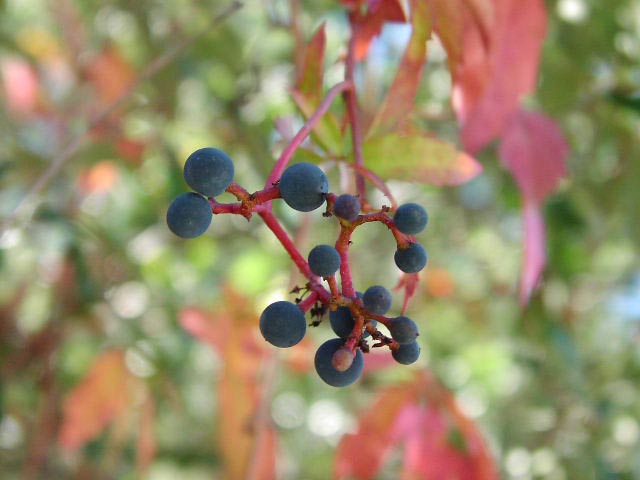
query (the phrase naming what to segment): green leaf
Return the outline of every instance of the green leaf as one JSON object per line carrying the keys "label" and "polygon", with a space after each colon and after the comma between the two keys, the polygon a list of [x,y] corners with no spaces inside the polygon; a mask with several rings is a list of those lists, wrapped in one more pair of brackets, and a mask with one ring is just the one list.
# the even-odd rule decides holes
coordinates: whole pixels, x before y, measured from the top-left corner
{"label": "green leaf", "polygon": [[457,185],[467,182],[482,171],[482,166],[473,158],[467,154],[458,150],[455,146],[436,139],[419,135],[402,135],[394,133],[367,139],[363,145],[363,150],[366,166],[384,178],[394,178],[404,180],[414,180],[438,186],[451,185]]}

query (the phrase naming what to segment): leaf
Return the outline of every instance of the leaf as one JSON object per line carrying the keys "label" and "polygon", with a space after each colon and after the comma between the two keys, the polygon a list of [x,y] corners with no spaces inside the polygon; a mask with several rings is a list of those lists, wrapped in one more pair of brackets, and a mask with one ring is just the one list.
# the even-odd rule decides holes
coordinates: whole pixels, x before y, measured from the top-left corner
{"label": "leaf", "polygon": [[107,47],[96,57],[88,64],[86,72],[89,81],[94,84],[97,91],[100,102],[106,105],[116,100],[132,85],[135,78],[135,71],[131,65],[120,53],[114,46]]}
{"label": "leaf", "polygon": [[425,270],[425,288],[427,293],[432,296],[438,298],[446,298],[452,296],[455,291],[455,282],[451,273],[443,268],[431,267]]}
{"label": "leaf", "polygon": [[298,73],[295,85],[295,90],[317,104],[321,101],[324,73],[324,61],[326,38],[324,22],[318,29],[305,49],[302,69]]}
{"label": "leaf", "polygon": [[404,314],[407,309],[409,300],[414,296],[418,285],[420,280],[418,273],[403,273],[400,278],[397,284],[393,289],[394,291],[397,290],[404,289],[404,298],[403,305],[401,313]]}
{"label": "leaf", "polygon": [[524,234],[523,265],[520,283],[520,301],[521,305],[527,304],[530,297],[535,288],[538,284],[543,270],[546,263],[545,237],[545,229],[544,220],[538,204],[534,202],[525,200],[523,210]]}
{"label": "leaf", "polygon": [[38,105],[40,90],[39,81],[35,71],[26,61],[16,57],[0,58],[0,75],[8,110],[19,115],[28,115],[34,113]]}
{"label": "leaf", "polygon": [[416,390],[409,385],[401,385],[390,387],[381,391],[373,405],[359,418],[356,434],[346,434],[341,440],[338,446],[334,469],[335,475],[338,479],[349,478],[364,480],[373,478],[380,469],[386,455],[393,445],[389,443],[392,436],[392,427],[399,413],[406,404],[411,401],[416,394]]}
{"label": "leaf", "polygon": [[462,125],[461,138],[467,151],[474,153],[499,136],[507,126],[510,118],[517,108],[522,97],[535,89],[541,47],[546,31],[546,12],[542,0],[494,0],[494,18],[489,45],[484,45],[479,21],[475,23],[476,28],[465,29],[462,60],[453,73],[453,101],[455,110]]}
{"label": "leaf", "polygon": [[528,199],[536,202],[540,202],[555,189],[560,179],[566,175],[565,159],[569,149],[561,131],[553,120],[542,114],[523,110],[519,110],[511,119],[508,127],[505,131],[499,149],[499,155],[504,166],[511,172],[524,196]]}
{"label": "leaf", "polygon": [[464,0],[427,0],[431,12],[433,27],[447,53],[450,72],[454,72],[457,66],[461,61],[463,52],[462,41],[465,23],[465,15],[468,15]]}
{"label": "leaf", "polygon": [[405,13],[400,0],[369,0],[367,9],[358,8],[353,2],[349,2],[354,9],[349,17],[352,25],[352,29],[354,37],[354,56],[356,61],[361,61],[366,57],[372,40],[379,35],[385,22],[405,22],[406,18]]}
{"label": "leaf", "polygon": [[350,478],[360,480],[376,478],[392,450],[400,447],[403,452],[403,461],[399,472],[394,472],[391,478],[431,480],[451,479],[468,480],[498,480],[497,472],[491,455],[476,425],[461,412],[452,394],[427,372],[420,372],[409,382],[389,387],[381,392],[372,406],[360,416],[355,434],[345,435],[338,446],[335,462],[335,476],[339,479]]}
{"label": "leaf", "polygon": [[393,81],[381,106],[377,112],[369,129],[367,136],[393,131],[404,118],[413,110],[415,97],[419,86],[423,68],[426,58],[426,43],[431,32],[431,20],[427,3],[420,0],[411,0],[411,13],[412,33]]}
{"label": "leaf", "polygon": [[523,268],[520,284],[520,301],[523,305],[527,303],[540,278],[546,262],[544,221],[540,208],[541,203],[556,187],[560,179],[566,175],[565,159],[568,153],[568,146],[559,128],[551,119],[539,113],[520,110],[513,117],[508,128],[504,133],[499,149],[501,161],[514,177],[524,197],[523,215],[524,231]]}
{"label": "leaf", "polygon": [[403,180],[415,180],[439,186],[462,184],[479,174],[482,170],[482,166],[474,159],[465,153],[459,151],[452,145],[436,139],[419,135],[402,135],[394,133],[367,139],[363,145],[363,152],[365,161],[369,168],[384,178],[395,178]]}
{"label": "leaf", "polygon": [[147,392],[144,400],[141,406],[140,411],[138,434],[136,449],[136,474],[138,478],[143,478],[148,468],[151,464],[155,456],[157,450],[157,446],[154,431],[154,424],[156,416],[155,409],[155,403],[153,397]]}
{"label": "leaf", "polygon": [[78,186],[80,190],[87,194],[96,193],[103,193],[109,191],[116,183],[119,177],[118,167],[114,161],[105,160],[97,163],[89,168],[82,171],[78,178]]}
{"label": "leaf", "polygon": [[[255,412],[259,409],[261,398],[265,394],[260,374],[265,363],[271,356],[269,349],[256,333],[257,319],[251,302],[227,286],[223,293],[224,303],[215,309],[215,316],[198,309],[190,308],[183,310],[180,316],[180,322],[183,327],[197,338],[213,347],[225,361],[217,388],[219,417],[217,423],[218,444],[224,467],[224,478],[247,478],[248,468],[257,468],[260,475],[256,478],[273,478],[275,474],[275,438],[269,424]],[[261,435],[254,435],[255,430],[261,432]],[[257,462],[258,466],[250,467]]]}
{"label": "leaf", "polygon": [[139,381],[127,370],[124,359],[124,352],[117,350],[112,350],[103,353],[96,359],[83,380],[73,388],[64,402],[62,426],[59,435],[59,441],[63,447],[69,450],[76,450],[83,446],[86,442],[98,436],[107,425],[125,412],[132,401],[133,387]]}

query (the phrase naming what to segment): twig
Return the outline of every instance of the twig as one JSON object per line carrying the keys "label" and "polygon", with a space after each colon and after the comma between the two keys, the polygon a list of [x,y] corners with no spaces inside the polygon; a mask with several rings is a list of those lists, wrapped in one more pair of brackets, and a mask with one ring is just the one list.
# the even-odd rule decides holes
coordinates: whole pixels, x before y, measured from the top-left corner
{"label": "twig", "polygon": [[289,161],[297,149],[311,132],[316,124],[328,110],[332,103],[339,93],[347,91],[351,89],[353,85],[351,81],[344,81],[335,85],[328,91],[326,96],[318,107],[286,147],[275,164],[265,184],[265,188],[271,186],[275,181],[279,179],[282,173],[286,167]]}
{"label": "twig", "polygon": [[[352,145],[354,156],[354,161],[357,166],[363,167],[364,163],[362,149],[362,135],[358,109],[357,96],[354,80],[355,58],[355,27],[350,14],[351,32],[345,66],[345,80],[351,82],[354,86],[349,90],[344,92],[344,97],[348,112],[349,118],[352,141]],[[356,172],[356,191],[363,206],[367,205],[365,180],[359,171]]]}
{"label": "twig", "polygon": [[40,194],[86,141],[93,130],[98,127],[129,99],[141,84],[152,77],[169,64],[186,48],[199,38],[210,31],[212,26],[217,25],[244,5],[241,1],[235,0],[213,18],[209,26],[197,35],[184,39],[150,62],[147,66],[124,92],[109,104],[103,108],[81,133],[67,143],[66,147],[53,158],[49,167],[42,173],[15,208],[3,222],[0,232],[6,230],[21,216],[29,210],[33,211],[37,203],[35,197]]}

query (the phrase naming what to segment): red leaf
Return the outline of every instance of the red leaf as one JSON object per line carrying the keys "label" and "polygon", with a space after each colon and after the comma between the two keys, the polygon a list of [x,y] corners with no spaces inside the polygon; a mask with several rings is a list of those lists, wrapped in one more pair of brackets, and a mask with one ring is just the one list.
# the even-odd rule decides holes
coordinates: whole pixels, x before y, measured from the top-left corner
{"label": "red leaf", "polygon": [[452,296],[455,291],[455,281],[451,273],[444,268],[430,267],[425,272],[425,290],[430,295],[437,298],[446,298]]}
{"label": "red leaf", "polygon": [[98,436],[108,424],[124,413],[131,403],[134,385],[138,380],[127,370],[124,359],[124,352],[117,350],[112,350],[102,354],[96,359],[83,380],[73,388],[64,402],[62,426],[59,435],[59,441],[63,447],[69,450],[77,450],[90,440]]}
{"label": "red leaf", "polygon": [[[256,414],[264,392],[261,380],[261,369],[270,355],[270,349],[256,333],[258,323],[253,307],[249,301],[230,288],[226,288],[223,293],[224,305],[217,306],[215,316],[197,309],[186,309],[181,313],[180,322],[183,328],[200,340],[214,347],[225,361],[223,369],[217,388],[219,417],[216,425],[219,442],[219,449],[224,468],[224,478],[247,478],[249,468],[255,468],[258,475],[252,478],[275,478],[275,439],[269,431],[272,426],[264,424],[265,419]],[[260,435],[254,435],[254,431],[260,431]]]}
{"label": "red leaf", "polygon": [[559,128],[550,118],[538,113],[520,110],[513,117],[503,136],[499,149],[499,155],[504,165],[512,173],[524,197],[523,217],[524,229],[524,256],[520,287],[520,301],[523,305],[527,303],[539,280],[546,261],[544,221],[539,207],[544,198],[554,190],[560,180],[566,173],[565,159],[568,153],[568,146]]}
{"label": "red leaf", "polygon": [[78,178],[78,185],[81,190],[87,194],[94,193],[101,193],[109,191],[116,183],[119,177],[118,167],[114,161],[104,160],[81,172]]}
{"label": "red leaf", "polygon": [[377,133],[383,133],[394,130],[414,108],[416,95],[422,74],[423,67],[426,60],[426,43],[431,32],[431,21],[427,3],[420,0],[411,0],[411,13],[412,33],[393,81],[381,106],[375,116],[367,134],[369,137]]}
{"label": "red leaf", "polygon": [[568,146],[560,130],[554,121],[544,115],[534,112],[520,110],[511,117],[509,124],[503,135],[499,150],[499,154],[503,164],[511,172],[523,194],[529,200],[540,202],[555,189],[561,177],[566,175],[565,159],[568,153]]}
{"label": "red leaf", "polygon": [[475,27],[464,30],[462,61],[453,73],[454,84],[453,95],[454,108],[462,125],[461,137],[466,149],[474,154],[502,133],[523,96],[532,92],[535,88],[540,52],[546,29],[546,12],[542,0],[493,0],[494,12],[490,41],[486,49],[479,21]]}
{"label": "red leaf", "polygon": [[179,321],[182,327],[193,336],[216,349],[222,349],[227,328],[224,324],[215,324],[207,313],[197,308],[185,308],[180,312]]}
{"label": "red leaf", "polygon": [[532,293],[539,281],[546,262],[544,219],[537,203],[525,200],[523,210],[524,232],[523,268],[521,276],[520,287],[520,301],[521,305],[527,304]]}
{"label": "red leaf", "polygon": [[298,73],[294,89],[302,94],[315,104],[319,103],[321,99],[324,74],[324,61],[326,38],[324,22],[318,29],[305,49],[302,69]]}
{"label": "red leaf", "polygon": [[[361,8],[354,9],[350,15],[350,20],[352,24],[355,45],[354,52],[355,60],[359,61],[365,58],[369,50],[370,44],[374,37],[380,34],[382,27],[385,22],[405,22],[406,18],[405,13],[400,0],[369,0],[367,11],[363,13]],[[356,7],[355,2],[349,2],[351,8]]]}
{"label": "red leaf", "polygon": [[143,478],[148,468],[152,462],[156,454],[157,446],[154,432],[155,412],[155,403],[152,396],[148,392],[138,414],[140,413],[138,435],[136,449],[136,474],[138,478]]}
{"label": "red leaf", "polygon": [[372,407],[360,417],[356,434],[348,434],[343,437],[338,445],[334,471],[336,478],[355,478],[361,480],[365,480],[373,478],[382,466],[385,456],[392,447],[392,427],[399,413],[405,405],[413,399],[417,393],[411,384],[390,387],[380,392]]}
{"label": "red leaf", "polygon": [[39,96],[39,82],[35,70],[25,61],[18,58],[3,58],[0,62],[0,74],[2,78],[3,88],[8,108],[12,112],[22,115],[27,115],[33,113],[37,107]]}
{"label": "red leaf", "polygon": [[356,433],[343,438],[337,450],[335,473],[337,478],[352,478],[363,480],[374,478],[379,473],[386,457],[395,446],[402,446],[404,455],[401,471],[392,478],[431,480],[449,479],[454,480],[494,480],[498,478],[494,464],[488,449],[476,425],[461,413],[451,393],[447,390],[428,373],[418,373],[412,382],[391,387],[381,393],[372,407],[360,417]]}
{"label": "red leaf", "polygon": [[409,300],[413,297],[415,293],[420,280],[418,273],[409,273],[411,274],[404,273],[400,278],[397,285],[392,290],[397,290],[404,289],[404,298],[403,305],[401,313],[404,314],[408,306]]}
{"label": "red leaf", "polygon": [[119,98],[132,85],[135,78],[135,72],[132,66],[120,53],[115,47],[107,47],[95,58],[88,64],[86,73],[89,79],[94,85],[98,93],[99,99],[103,104],[108,104]]}

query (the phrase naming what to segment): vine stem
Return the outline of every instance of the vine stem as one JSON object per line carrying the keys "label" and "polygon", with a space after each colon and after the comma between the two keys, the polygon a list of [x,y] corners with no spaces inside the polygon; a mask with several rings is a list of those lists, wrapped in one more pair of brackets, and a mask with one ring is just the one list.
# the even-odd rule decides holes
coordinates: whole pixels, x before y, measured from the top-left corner
{"label": "vine stem", "polygon": [[309,280],[311,290],[316,293],[318,299],[327,305],[331,300],[331,294],[321,285],[319,277],[315,276],[311,271],[306,260],[302,256],[289,236],[269,208],[256,210],[267,226],[275,235],[296,265],[301,273]]}
{"label": "vine stem", "polygon": [[279,179],[291,158],[297,149],[311,132],[316,124],[328,110],[338,94],[349,91],[353,88],[353,83],[349,80],[345,80],[333,86],[328,92],[318,107],[301,128],[283,151],[274,166],[265,184],[265,188],[270,186]]}
{"label": "vine stem", "polygon": [[[350,14],[349,18],[351,27],[351,32],[345,64],[345,80],[352,84],[352,88],[344,92],[344,98],[347,108],[351,129],[352,146],[354,155],[354,161],[357,166],[364,167],[364,163],[362,149],[362,132],[358,109],[357,93],[354,80],[355,61],[355,28],[352,16],[354,14]],[[356,191],[363,206],[367,204],[366,195],[366,187],[364,178],[357,170],[356,175]]]}
{"label": "vine stem", "polygon": [[354,228],[352,225],[346,226],[342,222],[339,236],[336,242],[335,247],[339,254],[341,262],[340,265],[340,274],[342,286],[342,293],[347,297],[352,298],[356,297],[355,291],[353,287],[353,283],[351,271],[349,263],[348,254],[350,239]]}

